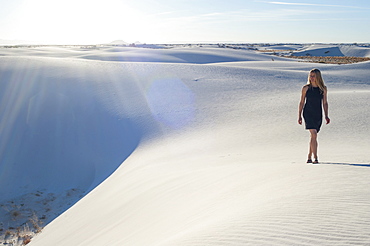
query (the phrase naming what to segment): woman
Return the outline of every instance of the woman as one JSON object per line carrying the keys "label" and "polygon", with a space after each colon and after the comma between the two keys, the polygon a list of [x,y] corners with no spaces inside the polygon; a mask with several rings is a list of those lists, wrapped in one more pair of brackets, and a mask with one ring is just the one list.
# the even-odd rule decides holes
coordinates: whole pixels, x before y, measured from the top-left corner
{"label": "woman", "polygon": [[[301,99],[299,105],[299,112],[298,123],[302,125],[302,110],[305,123],[306,129],[310,131],[311,136],[309,146],[309,151],[307,163],[315,163],[319,163],[317,154],[318,148],[317,136],[321,126],[322,122],[322,107],[324,110],[326,124],[330,124],[330,120],[328,114],[327,89],[322,78],[320,70],[316,69],[312,69],[309,73],[308,79],[308,83],[302,89]],[[315,160],[312,162],[312,154]]]}

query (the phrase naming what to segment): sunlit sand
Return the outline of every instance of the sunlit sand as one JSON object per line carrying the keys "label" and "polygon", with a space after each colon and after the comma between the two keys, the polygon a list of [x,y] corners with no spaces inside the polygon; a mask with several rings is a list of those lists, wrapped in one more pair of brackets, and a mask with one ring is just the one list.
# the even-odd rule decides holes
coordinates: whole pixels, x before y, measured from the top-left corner
{"label": "sunlit sand", "polygon": [[[1,162],[0,173],[0,218],[1,240],[18,240],[18,236],[5,235],[10,226],[24,228],[17,222],[26,221],[35,214],[41,229],[28,245],[36,246],[105,245],[190,245],[366,245],[370,243],[370,127],[369,120],[370,84],[369,79],[370,61],[343,65],[301,62],[297,60],[256,51],[266,49],[324,56],[331,52],[337,55],[370,57],[369,47],[324,45],[280,45],[275,47],[247,46],[236,49],[221,48],[216,45],[190,46],[164,46],[141,47],[85,46],[55,46],[0,48],[0,93],[1,97],[0,146]],[[310,134],[297,124],[298,105],[301,89],[307,80],[308,70],[319,67],[328,88],[329,113],[332,123],[322,127],[318,140],[320,164],[305,164]]]}

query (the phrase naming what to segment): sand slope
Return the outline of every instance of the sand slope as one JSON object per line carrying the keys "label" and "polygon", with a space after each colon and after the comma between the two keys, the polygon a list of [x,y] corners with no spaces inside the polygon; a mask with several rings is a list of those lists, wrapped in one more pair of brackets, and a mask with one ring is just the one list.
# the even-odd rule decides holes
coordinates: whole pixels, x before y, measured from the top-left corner
{"label": "sand slope", "polygon": [[[198,48],[186,50],[166,50],[166,57],[156,58],[158,50],[137,49],[135,57],[151,57],[150,62],[118,62],[109,55],[109,50],[96,50],[88,57],[72,57],[64,54],[72,51],[61,51],[57,58],[28,55],[23,57],[8,55],[2,57],[2,86],[3,97],[2,105],[6,104],[7,121],[2,120],[2,134],[8,134],[8,140],[2,142],[2,153],[7,153],[6,166],[23,180],[19,183],[9,179],[0,180],[14,186],[13,192],[21,189],[21,185],[28,185],[29,190],[47,185],[52,192],[78,186],[88,191],[118,167],[112,175],[71,208],[52,222],[29,245],[339,245],[354,244],[365,245],[370,243],[370,180],[370,161],[369,157],[370,133],[368,104],[370,97],[369,62],[347,65],[308,64],[285,59],[272,61],[270,56],[250,51]],[[321,69],[329,89],[329,97],[331,124],[323,127],[319,137],[321,165],[309,165],[305,163],[308,135],[296,122],[300,89],[306,80],[308,71],[314,66]],[[29,183],[25,180],[7,160],[16,161],[28,169]],[[10,148],[9,141],[15,128],[23,132]],[[29,149],[32,141],[35,149],[46,148],[46,152],[35,154]],[[19,105],[17,113],[8,112],[9,105]],[[28,71],[19,79],[10,80],[22,71]],[[19,156],[14,153],[22,150],[27,152]],[[25,145],[17,145],[22,140],[26,140]],[[23,81],[19,86],[13,81]],[[16,91],[10,97],[9,91]]]}
{"label": "sand slope", "polygon": [[321,45],[316,44],[312,45],[308,45],[304,47],[303,47],[297,51],[292,52],[293,55],[298,56],[338,56],[361,57],[370,57],[370,50],[368,46],[364,47],[355,45]]}

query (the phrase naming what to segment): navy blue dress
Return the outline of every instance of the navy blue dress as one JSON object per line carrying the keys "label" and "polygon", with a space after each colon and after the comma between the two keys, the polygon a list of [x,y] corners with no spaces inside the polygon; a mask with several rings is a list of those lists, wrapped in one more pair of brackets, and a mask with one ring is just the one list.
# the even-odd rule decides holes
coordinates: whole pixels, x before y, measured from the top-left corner
{"label": "navy blue dress", "polygon": [[306,129],[316,129],[318,133],[319,132],[322,124],[322,103],[323,95],[319,87],[312,87],[310,84],[306,93],[306,100],[303,111],[303,115],[305,122]]}

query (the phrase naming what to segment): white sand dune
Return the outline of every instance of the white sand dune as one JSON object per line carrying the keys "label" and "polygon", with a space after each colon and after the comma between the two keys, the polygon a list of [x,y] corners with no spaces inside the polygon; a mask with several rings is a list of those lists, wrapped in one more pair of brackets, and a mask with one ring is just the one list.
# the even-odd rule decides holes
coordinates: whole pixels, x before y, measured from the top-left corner
{"label": "white sand dune", "polygon": [[256,45],[258,50],[287,50],[287,51],[303,49],[303,48],[307,46],[303,44],[274,44],[268,45],[263,44],[259,45]]}
{"label": "white sand dune", "polygon": [[[72,188],[90,192],[74,205],[50,223],[28,244],[33,246],[68,245],[243,245],[365,245],[370,244],[370,137],[369,112],[370,86],[369,80],[370,62],[345,65],[333,65],[304,63],[270,56],[253,51],[209,48],[183,48],[165,49],[105,48],[81,51],[73,48],[33,51],[25,49],[20,52],[1,49],[0,63],[1,87],[1,146],[0,192],[3,202],[23,193],[30,193],[41,189],[56,194]],[[301,87],[306,83],[308,71],[314,67],[321,69],[329,91],[329,107],[332,124],[323,127],[319,135],[319,153],[321,165],[310,165],[305,163],[309,134],[297,123],[297,110]]]}
{"label": "white sand dune", "polygon": [[365,47],[363,47],[355,45],[327,45],[323,44],[319,45],[318,44],[314,44],[312,45],[308,45],[300,49],[296,52],[291,53],[297,56],[338,56],[361,57],[370,57],[370,50],[369,46]]}
{"label": "white sand dune", "polygon": [[[152,62],[175,63],[209,64],[212,63],[241,61],[264,61],[271,60],[271,56],[263,54],[258,54],[245,50],[221,49],[211,45],[207,48],[194,47],[192,48],[179,46],[171,49],[161,49],[112,46],[96,48],[82,47],[72,47],[68,48],[47,46],[36,47],[30,48],[26,47],[13,49],[4,49],[0,50],[0,55],[5,56],[18,56],[47,57],[78,58],[92,60],[108,61],[127,62]],[[283,59],[281,58],[275,57],[274,59]]]}

